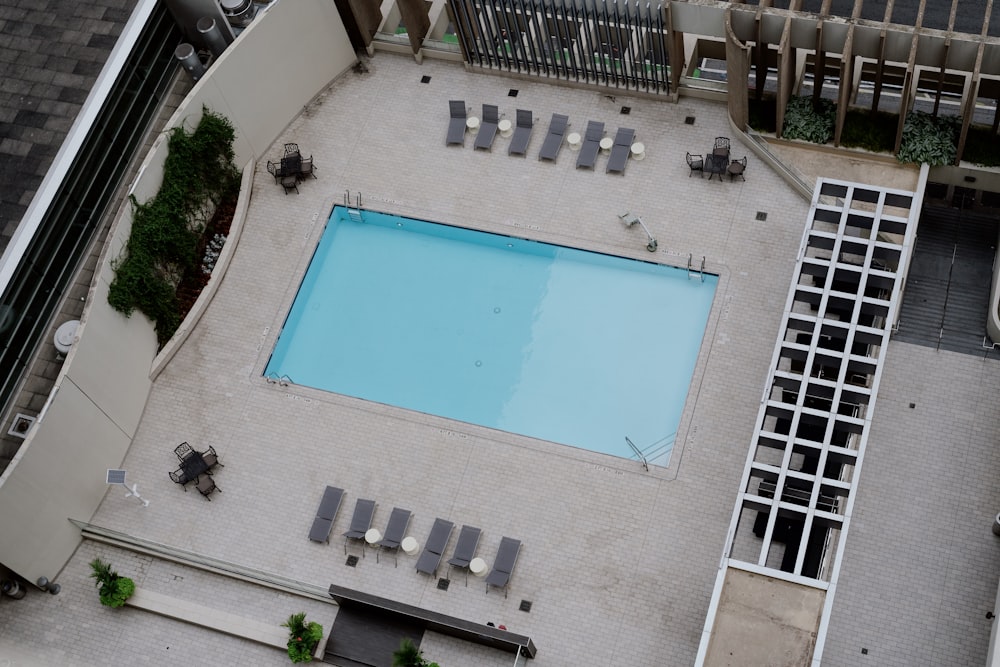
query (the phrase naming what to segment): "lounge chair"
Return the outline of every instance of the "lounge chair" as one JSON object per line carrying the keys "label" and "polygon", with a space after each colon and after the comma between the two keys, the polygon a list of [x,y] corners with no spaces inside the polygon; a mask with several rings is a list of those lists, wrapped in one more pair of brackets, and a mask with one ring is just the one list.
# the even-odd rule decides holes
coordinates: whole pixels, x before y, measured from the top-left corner
{"label": "lounge chair", "polygon": [[611,151],[606,169],[606,173],[624,173],[631,151],[631,147],[635,139],[635,130],[628,128],[619,128],[616,135]]}
{"label": "lounge chair", "polygon": [[[345,555],[347,552],[347,545],[350,540],[364,540],[367,532],[370,529],[376,505],[375,500],[357,499],[349,530],[343,534],[345,538]],[[362,553],[364,558],[364,549]]]}
{"label": "lounge chair", "polygon": [[509,146],[508,154],[525,156],[532,131],[533,125],[533,120],[532,111],[519,109],[516,112],[516,124],[514,133]]}
{"label": "lounge chair", "polygon": [[396,566],[398,566],[398,551],[401,543],[404,538],[411,516],[410,510],[400,508],[396,507],[392,511],[383,538],[377,542],[378,551],[376,551],[377,563],[379,559],[379,554],[382,549],[387,549],[392,550],[396,561]]}
{"label": "lounge chair", "polygon": [[474,149],[480,149],[491,150],[493,142],[497,132],[499,120],[499,114],[498,107],[494,105],[483,104],[483,117],[474,145]]}
{"label": "lounge chair", "polygon": [[549,160],[556,161],[557,156],[562,145],[565,132],[569,124],[568,120],[568,116],[560,114],[553,114],[550,123],[548,131],[539,154],[539,160]]}
{"label": "lounge chair", "polygon": [[442,557],[453,530],[454,524],[449,521],[437,518],[432,528],[426,543],[418,559],[416,566],[417,571],[435,576]]}
{"label": "lounge chair", "polygon": [[459,567],[466,570],[466,587],[468,584],[468,572],[470,564],[474,557],[481,535],[481,529],[463,524],[452,558],[447,561],[449,566],[449,576],[451,567]]}
{"label": "lounge chair", "polygon": [[508,585],[519,554],[521,541],[503,536],[492,569],[486,579],[486,585],[487,595],[491,585],[503,588],[506,598]]}
{"label": "lounge chair", "polygon": [[449,101],[450,113],[450,117],[446,141],[446,145],[459,144],[464,146],[467,114],[465,102],[457,100]]}
{"label": "lounge chair", "polygon": [[328,543],[333,523],[339,510],[345,491],[331,486],[327,486],[315,517],[309,536],[309,540]]}
{"label": "lounge chair", "polygon": [[196,488],[207,500],[211,501],[210,494],[213,492],[217,491],[221,493],[221,489],[217,487],[212,476],[206,474],[199,477],[197,481]]}
{"label": "lounge chair", "polygon": [[604,134],[604,123],[596,121],[588,121],[587,128],[576,164],[577,168],[593,168],[600,148],[600,142]]}

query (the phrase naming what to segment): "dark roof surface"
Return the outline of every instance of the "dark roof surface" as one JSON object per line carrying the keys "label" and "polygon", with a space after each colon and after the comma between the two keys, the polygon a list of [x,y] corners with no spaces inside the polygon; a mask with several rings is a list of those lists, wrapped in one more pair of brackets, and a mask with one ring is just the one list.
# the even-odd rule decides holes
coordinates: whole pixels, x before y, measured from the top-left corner
{"label": "dark roof surface", "polygon": [[0,253],[4,250],[72,125],[138,0],[90,0],[83,2],[64,0],[0,0],[0,160]]}

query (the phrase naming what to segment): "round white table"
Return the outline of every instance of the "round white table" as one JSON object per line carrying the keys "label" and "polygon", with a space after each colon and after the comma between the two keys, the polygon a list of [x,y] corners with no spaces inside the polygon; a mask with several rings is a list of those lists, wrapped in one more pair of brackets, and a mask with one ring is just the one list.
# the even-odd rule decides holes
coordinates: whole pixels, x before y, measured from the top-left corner
{"label": "round white table", "polygon": [[614,143],[614,140],[610,137],[605,137],[600,140],[599,144],[601,152],[605,154],[610,153]]}
{"label": "round white table", "polygon": [[571,150],[579,150],[581,146],[581,135],[576,132],[572,132],[567,137],[567,144]]}
{"label": "round white table", "polygon": [[472,116],[467,118],[466,124],[467,130],[471,131],[475,131],[479,128],[480,122],[480,118]]}
{"label": "round white table", "polygon": [[481,577],[487,573],[487,565],[484,559],[477,557],[470,562],[469,569],[474,576]]}
{"label": "round white table", "polygon": [[640,160],[644,159],[645,155],[645,149],[644,144],[640,142],[636,142],[631,145],[631,150],[632,158],[636,160]]}
{"label": "round white table", "polygon": [[416,539],[412,537],[407,537],[402,540],[401,545],[401,549],[408,555],[412,555],[418,552],[419,547],[418,543]]}
{"label": "round white table", "polygon": [[498,131],[502,137],[508,137],[513,134],[513,129],[511,121],[507,119],[501,119],[498,124]]}
{"label": "round white table", "polygon": [[366,543],[370,545],[374,545],[382,539],[382,536],[379,530],[375,528],[370,528],[365,534],[365,539]]}

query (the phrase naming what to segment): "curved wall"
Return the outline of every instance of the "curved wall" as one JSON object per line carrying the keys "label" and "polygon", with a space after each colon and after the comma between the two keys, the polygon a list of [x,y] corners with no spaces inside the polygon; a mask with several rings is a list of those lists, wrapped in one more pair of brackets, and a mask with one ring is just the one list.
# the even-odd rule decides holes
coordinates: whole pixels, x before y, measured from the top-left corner
{"label": "curved wall", "polygon": [[[151,365],[158,349],[151,321],[138,313],[127,319],[109,307],[106,296],[113,273],[109,264],[119,255],[131,229],[131,210],[127,204],[118,214],[99,263],[78,332],[78,341],[68,354],[51,395],[26,440],[0,480],[0,562],[30,582],[44,576],[53,580],[80,543],[80,532],[68,519],[88,520],[109,489],[105,483],[106,469],[120,466],[137,429],[152,382]],[[173,115],[167,127],[196,126],[204,106],[229,118],[236,129],[236,164],[255,164],[279,134],[318,92],[357,61],[334,3],[323,0],[288,0],[274,3],[256,19],[212,66]],[[163,133],[144,160],[131,192],[141,201],[147,200],[159,190],[168,145]],[[282,43],[295,46],[288,49],[274,48]]]}

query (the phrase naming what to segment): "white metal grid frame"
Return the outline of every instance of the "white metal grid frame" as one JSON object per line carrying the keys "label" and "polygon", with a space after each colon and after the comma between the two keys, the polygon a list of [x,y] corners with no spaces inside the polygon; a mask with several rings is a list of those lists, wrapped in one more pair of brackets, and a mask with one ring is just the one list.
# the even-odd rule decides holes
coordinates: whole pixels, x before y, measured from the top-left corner
{"label": "white metal grid frame", "polygon": [[796,267],[757,420],[726,545],[723,564],[826,590],[846,535],[881,374],[881,365],[896,317],[919,212],[919,202],[914,193],[821,178],[815,189]]}

